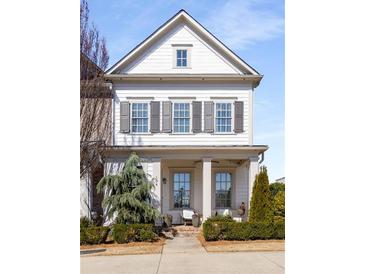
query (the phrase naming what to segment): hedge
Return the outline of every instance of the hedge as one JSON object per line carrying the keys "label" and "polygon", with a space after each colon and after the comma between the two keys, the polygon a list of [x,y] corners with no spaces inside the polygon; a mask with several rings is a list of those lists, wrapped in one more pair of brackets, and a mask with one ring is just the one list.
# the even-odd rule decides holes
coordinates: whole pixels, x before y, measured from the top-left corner
{"label": "hedge", "polygon": [[203,225],[203,233],[205,240],[209,241],[224,240],[246,240],[269,239],[285,239],[285,222],[263,223],[249,223],[247,222],[243,223],[227,221],[215,222],[209,221],[207,220]]}
{"label": "hedge", "polygon": [[228,215],[226,216],[220,215],[216,215],[218,216],[214,216],[207,219],[206,222],[237,222],[235,221],[234,221],[232,217]]}
{"label": "hedge", "polygon": [[109,227],[97,226],[92,226],[88,227],[80,228],[80,244],[100,244],[105,242],[108,235],[110,229]]}
{"label": "hedge", "polygon": [[115,242],[119,243],[138,242],[149,241],[153,241],[155,240],[157,236],[155,228],[153,224],[117,224],[113,226],[112,233],[113,238]]}

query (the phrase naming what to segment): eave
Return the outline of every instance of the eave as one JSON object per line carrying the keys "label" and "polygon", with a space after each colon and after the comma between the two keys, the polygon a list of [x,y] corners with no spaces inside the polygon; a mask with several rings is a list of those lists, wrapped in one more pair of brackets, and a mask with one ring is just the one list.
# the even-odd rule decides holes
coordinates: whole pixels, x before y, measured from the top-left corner
{"label": "eave", "polygon": [[108,146],[104,147],[104,151],[152,151],[171,150],[175,151],[188,150],[213,150],[220,151],[224,150],[245,151],[255,151],[261,153],[266,151],[269,147],[266,145],[221,145],[217,146],[211,145],[176,145],[172,146],[166,145],[155,146],[151,145],[152,146]]}
{"label": "eave", "polygon": [[255,88],[257,87],[264,75],[251,75],[229,74],[111,74],[109,75],[104,75],[104,78],[113,82],[124,81],[238,81],[251,82]]}

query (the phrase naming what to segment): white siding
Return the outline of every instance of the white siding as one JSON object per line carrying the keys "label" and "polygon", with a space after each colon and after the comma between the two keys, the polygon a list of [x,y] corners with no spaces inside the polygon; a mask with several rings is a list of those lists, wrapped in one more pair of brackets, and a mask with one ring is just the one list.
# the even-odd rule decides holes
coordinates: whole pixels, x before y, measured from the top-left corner
{"label": "white siding", "polygon": [[[249,106],[249,94],[252,90],[250,85],[238,84],[226,84],[198,83],[194,84],[174,83],[137,83],[133,84],[129,83],[123,84],[115,84],[114,88],[116,96],[115,101],[115,145],[208,145],[249,145]],[[244,102],[244,132],[236,134],[235,133],[229,134],[208,133],[184,134],[165,133],[131,134],[120,133],[120,101],[128,101],[130,102],[143,100],[143,97],[152,97],[156,101],[175,101],[179,100],[186,101],[219,101],[216,99],[211,99],[211,97],[231,97],[228,99],[218,99],[221,101],[233,102],[236,100]],[[171,99],[171,97],[194,97],[194,99]],[[202,118],[202,129],[204,129],[204,105],[203,103]],[[232,128],[234,119],[234,113],[232,113]],[[162,107],[160,115],[162,117]],[[160,119],[160,123],[162,123],[162,119]],[[162,124],[160,124],[160,128],[162,128]]]}
{"label": "white siding", "polygon": [[[120,71],[120,73],[132,74],[135,73],[193,73],[197,74],[204,73],[219,73],[240,74],[239,70],[232,65],[204,41],[187,26],[185,25],[179,25],[169,32],[161,39],[136,60]],[[191,52],[191,68],[174,68],[174,49],[173,45],[185,45],[183,44],[193,45],[189,48]]]}

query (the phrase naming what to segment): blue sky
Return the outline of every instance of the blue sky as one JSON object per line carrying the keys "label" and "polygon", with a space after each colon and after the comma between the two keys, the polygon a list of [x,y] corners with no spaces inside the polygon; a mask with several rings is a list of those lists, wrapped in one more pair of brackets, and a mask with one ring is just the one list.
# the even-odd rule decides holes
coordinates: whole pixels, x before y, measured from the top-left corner
{"label": "blue sky", "polygon": [[284,175],[284,0],[232,0],[224,1],[202,0],[198,1],[190,0],[156,0],[152,1],[114,0],[107,1],[97,0],[89,0],[90,18],[96,25],[106,39],[110,57],[109,67],[111,66],[177,12],[181,9],[184,9],[232,50],[257,70],[265,76],[254,93],[254,144],[269,144],[269,149],[265,154],[264,164],[268,167],[270,182]]}

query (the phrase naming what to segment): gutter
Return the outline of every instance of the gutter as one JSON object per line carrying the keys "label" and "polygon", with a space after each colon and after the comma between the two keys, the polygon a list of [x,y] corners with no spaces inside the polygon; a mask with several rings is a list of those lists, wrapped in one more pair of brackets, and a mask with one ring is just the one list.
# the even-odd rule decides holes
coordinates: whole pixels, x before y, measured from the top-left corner
{"label": "gutter", "polygon": [[171,150],[175,150],[173,151],[180,150],[232,150],[255,151],[259,151],[259,155],[261,154],[268,149],[268,146],[263,145],[247,146],[203,146],[199,145],[195,146],[181,145],[182,146],[176,145],[178,146],[105,146],[104,149],[107,150],[119,150],[134,151],[132,150],[139,151],[152,151]]}
{"label": "gutter", "polygon": [[140,80],[138,81],[145,80],[159,81],[166,80],[198,80],[202,81],[207,80],[226,80],[249,81],[253,81],[255,84],[254,88],[258,85],[263,77],[263,75],[251,75],[229,74],[114,74],[110,75],[104,75],[105,80],[125,80],[123,81],[130,80]]}

